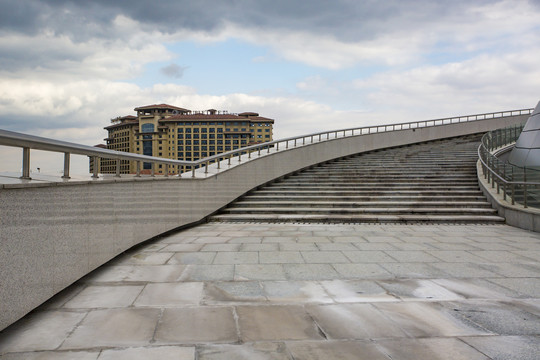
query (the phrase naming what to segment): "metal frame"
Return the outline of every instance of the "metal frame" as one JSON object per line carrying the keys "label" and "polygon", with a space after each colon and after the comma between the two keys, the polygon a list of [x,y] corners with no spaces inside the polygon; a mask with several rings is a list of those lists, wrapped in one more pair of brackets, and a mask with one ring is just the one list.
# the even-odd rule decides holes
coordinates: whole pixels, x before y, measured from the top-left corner
{"label": "metal frame", "polygon": [[0,129],[0,145],[23,148],[23,158],[22,179],[30,179],[30,149],[65,153],[63,179],[69,179],[70,154],[85,155],[94,159],[94,171],[92,177],[97,179],[99,171],[99,158],[116,159],[116,176],[120,176],[120,160],[137,161],[137,169],[136,176],[139,177],[141,172],[140,162],[148,162],[152,164],[152,176],[154,172],[155,164],[174,165],[185,170],[188,166],[194,178],[196,168],[204,166],[207,174],[209,165],[215,162],[219,172],[222,160],[227,160],[227,164],[231,166],[231,158],[238,157],[238,162],[242,161],[242,154],[247,154],[250,160],[252,153],[262,157],[261,150],[267,149],[266,154],[269,154],[271,150],[280,151],[280,144],[285,144],[281,148],[287,150],[290,146],[297,147],[299,139],[302,146],[324,141],[329,141],[340,138],[359,136],[371,134],[431,127],[467,122],[522,115],[528,115],[532,113],[533,109],[516,110],[481,114],[394,124],[359,127],[321,132],[277,140],[249,146],[193,161],[176,160],[116,151],[24,134]]}

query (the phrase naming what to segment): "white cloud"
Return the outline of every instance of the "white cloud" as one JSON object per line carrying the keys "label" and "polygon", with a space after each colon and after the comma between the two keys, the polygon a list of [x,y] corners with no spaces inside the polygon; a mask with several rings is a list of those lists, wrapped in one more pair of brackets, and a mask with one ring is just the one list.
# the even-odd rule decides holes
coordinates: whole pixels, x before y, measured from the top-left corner
{"label": "white cloud", "polygon": [[489,111],[508,110],[518,107],[532,107],[538,101],[540,85],[540,70],[536,65],[536,60],[540,54],[540,47],[499,57],[482,55],[463,62],[438,65],[421,66],[404,72],[394,71],[379,73],[365,79],[356,80],[354,84],[359,93],[366,97],[372,109],[398,109],[404,113],[428,116],[460,115],[478,111]]}

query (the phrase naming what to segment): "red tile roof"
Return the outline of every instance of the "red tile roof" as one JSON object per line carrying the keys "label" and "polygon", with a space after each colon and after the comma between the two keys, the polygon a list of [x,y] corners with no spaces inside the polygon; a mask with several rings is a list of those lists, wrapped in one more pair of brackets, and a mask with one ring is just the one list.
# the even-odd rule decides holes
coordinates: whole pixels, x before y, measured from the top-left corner
{"label": "red tile roof", "polygon": [[153,104],[155,105],[150,105],[138,107],[134,109],[136,111],[148,109],[169,109],[176,110],[184,112],[189,112],[190,110],[174,106],[166,104]]}

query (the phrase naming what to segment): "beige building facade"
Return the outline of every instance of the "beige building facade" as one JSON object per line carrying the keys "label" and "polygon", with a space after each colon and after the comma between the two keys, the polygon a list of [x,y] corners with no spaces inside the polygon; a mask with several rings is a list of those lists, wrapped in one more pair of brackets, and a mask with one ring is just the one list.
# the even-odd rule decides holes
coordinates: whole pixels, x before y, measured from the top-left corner
{"label": "beige building facade", "polygon": [[[166,104],[141,106],[134,109],[138,116],[129,116],[119,117],[111,120],[112,124],[104,128],[108,131],[108,136],[105,140],[108,149],[178,160],[193,161],[248,146],[273,140],[273,119],[262,117],[257,113],[249,112],[234,114],[213,109],[201,111],[194,111]],[[102,159],[100,163],[100,173],[116,173],[116,161]],[[132,161],[121,161],[120,174],[136,173],[136,163]],[[141,169],[143,173],[152,171],[150,163],[144,163]],[[157,174],[164,174],[165,168],[158,165],[153,171]],[[183,169],[169,165],[169,173],[177,173]]]}

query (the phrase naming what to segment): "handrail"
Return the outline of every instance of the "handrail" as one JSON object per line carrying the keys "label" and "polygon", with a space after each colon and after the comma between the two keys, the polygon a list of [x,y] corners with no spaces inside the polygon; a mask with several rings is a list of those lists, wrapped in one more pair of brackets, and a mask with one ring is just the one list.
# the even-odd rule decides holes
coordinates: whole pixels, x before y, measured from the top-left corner
{"label": "handrail", "polygon": [[[517,140],[525,125],[521,124],[489,132],[484,135],[478,148],[478,155],[482,168],[482,172],[484,177],[493,188],[497,187],[497,193],[499,195],[502,187],[503,199],[506,201],[508,195],[511,199],[511,204],[520,203],[526,208],[530,206],[537,208],[540,207],[540,193],[533,190],[540,189],[540,181],[533,180],[540,180],[540,168],[534,168],[520,167],[500,160],[495,154],[513,145]],[[521,177],[524,180],[514,180]],[[530,200],[535,200],[532,204]]]}
{"label": "handrail", "polygon": [[228,160],[229,166],[233,157],[238,157],[238,161],[242,162],[242,156],[247,154],[249,159],[254,152],[261,157],[261,151],[265,150],[267,154],[272,151],[276,152],[282,150],[287,150],[290,146],[297,147],[300,140],[302,146],[311,143],[333,140],[339,138],[365,135],[446,125],[459,123],[522,115],[530,115],[534,109],[521,109],[455,117],[401,123],[350,128],[320,132],[261,143],[229,151],[194,161],[177,160],[117,151],[25,134],[0,129],[0,145],[4,145],[23,148],[23,160],[22,179],[30,179],[30,149],[51,151],[65,153],[63,178],[69,178],[70,154],[86,155],[94,158],[94,173],[92,177],[98,178],[98,162],[100,158],[111,159],[116,159],[116,176],[120,177],[120,160],[126,160],[137,161],[137,176],[140,176],[140,162],[152,163],[152,175],[154,171],[154,164],[166,164],[166,176],[168,176],[168,165],[190,167],[194,178],[196,168],[204,166],[207,174],[209,163],[216,163],[219,172],[221,160]]}

